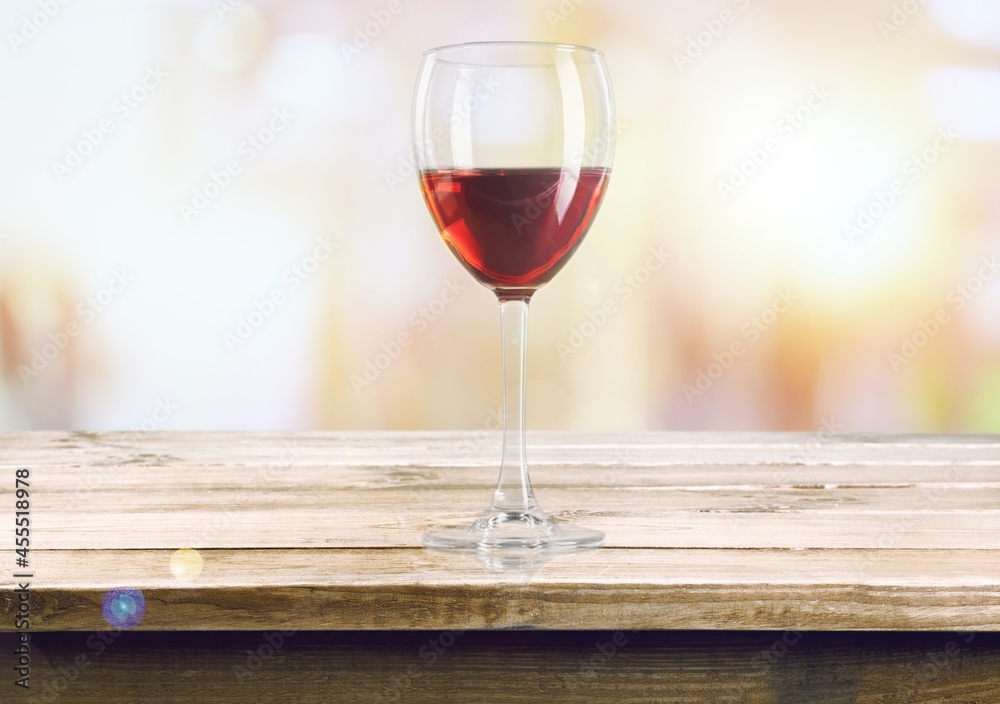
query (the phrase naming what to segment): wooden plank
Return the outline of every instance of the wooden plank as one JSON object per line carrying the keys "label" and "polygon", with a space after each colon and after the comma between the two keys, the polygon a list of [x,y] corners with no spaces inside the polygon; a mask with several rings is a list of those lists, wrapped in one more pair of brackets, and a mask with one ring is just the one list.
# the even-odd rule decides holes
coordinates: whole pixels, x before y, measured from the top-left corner
{"label": "wooden plank", "polygon": [[[852,634],[772,632],[741,634],[595,632],[547,633],[418,632],[394,635],[391,640],[375,633],[271,632],[155,634],[136,633],[42,634],[36,636],[31,690],[40,700],[88,704],[204,702],[208,704],[291,701],[301,704],[353,702],[403,702],[423,704],[442,702],[566,703],[615,701],[625,704],[712,702],[719,704],[759,704],[819,702],[826,704],[943,703],[985,704],[1000,701],[1000,636],[991,634],[938,633]],[[6,676],[0,682],[0,696],[11,702],[25,701]],[[11,643],[0,640],[5,652]]]}
{"label": "wooden plank", "polygon": [[[640,513],[668,510],[682,512],[773,512],[832,511],[868,512],[882,514],[911,513],[919,502],[921,511],[929,513],[974,511],[979,514],[1000,514],[1000,488],[981,484],[932,485],[924,484],[885,486],[824,485],[720,487],[634,486],[629,469],[619,472],[629,486],[604,486],[587,499],[593,511],[611,511],[625,503]],[[308,491],[290,491],[292,482],[298,483],[297,477],[282,481],[280,486],[265,486],[255,489],[245,486],[214,487],[209,491],[191,490],[184,500],[185,507],[202,510],[237,504],[241,509],[268,510],[315,509],[346,509],[355,506],[361,491],[329,482],[315,482]],[[131,485],[108,481],[99,487],[100,498],[121,512],[173,511],[176,507],[176,486],[171,483],[174,473],[166,472]],[[440,495],[458,503],[480,504],[491,491],[485,485],[456,487],[450,486],[396,487],[363,490],[367,505],[393,508],[405,512],[425,509],[415,507],[414,494]],[[34,501],[44,509],[86,514],[86,504],[99,492],[85,489],[79,498],[72,492],[47,485]],[[553,505],[560,505],[577,496],[584,481],[578,481],[576,488],[541,482],[535,483]]]}
{"label": "wooden plank", "polygon": [[[445,467],[479,462],[496,463],[497,434],[488,434],[485,440],[477,432],[340,432],[321,431],[300,433],[274,432],[165,432],[149,433],[127,432],[56,432],[0,433],[0,467],[21,463],[72,466],[99,466],[111,462],[141,466],[211,461],[228,466],[257,462],[278,464],[293,459],[297,465],[319,464],[330,467],[340,464]],[[790,458],[800,464],[856,464],[863,467],[914,464],[957,466],[967,463],[1000,467],[1000,439],[995,435],[950,435],[878,436],[792,433],[591,433],[529,432],[529,460],[543,464],[551,462],[601,466],[623,462],[655,465],[688,465],[765,464]]]}
{"label": "wooden plank", "polygon": [[[655,465],[617,461],[601,464],[594,461],[586,466],[563,463],[533,463],[530,470],[535,484],[557,487],[604,487],[645,488],[655,490],[758,490],[762,487],[873,488],[907,488],[923,485],[996,488],[1000,484],[999,467],[986,463],[940,466],[920,464],[864,466],[855,464],[837,465],[774,463],[763,465],[737,463],[726,465],[667,464]],[[138,489],[155,476],[171,481],[186,480],[192,489],[237,490],[270,484],[295,489],[317,486],[385,491],[433,486],[443,488],[481,488],[495,480],[497,463],[430,468],[403,464],[347,463],[308,464],[297,461],[280,466],[256,462],[243,462],[226,465],[165,459],[161,465],[136,465],[108,462],[85,466],[67,466],[22,462],[28,466],[44,468],[51,478],[50,487],[54,493],[73,493],[104,488]]]}
{"label": "wooden plank", "polygon": [[[43,551],[35,555],[34,572],[39,578],[31,598],[33,627],[42,630],[96,630],[105,627],[100,604],[107,590],[126,587],[141,589],[148,607],[140,630],[227,629],[480,629],[545,628],[884,630],[1000,630],[1000,565],[994,551],[926,551],[650,550],[607,549],[560,557],[527,567],[498,569],[466,556],[420,550],[305,550],[200,550],[204,570],[192,581],[179,580],[170,572],[171,551]],[[5,592],[3,626],[10,628],[12,603]]]}
{"label": "wooden plank", "polygon": [[[434,525],[467,522],[485,506],[495,474],[496,453],[489,436],[463,433],[16,433],[0,435],[0,467],[30,466],[37,628],[99,628],[99,601],[108,588],[128,586],[143,590],[152,605],[143,629],[274,628],[293,622],[304,628],[579,628],[583,627],[801,629],[1000,629],[1000,530],[1000,442],[996,436],[844,436],[746,433],[534,434],[530,450],[536,487],[544,507],[558,518],[606,531],[606,550],[558,558],[508,582],[473,561],[419,549],[422,534]],[[205,571],[192,582],[180,582],[169,573],[169,557],[178,548],[197,548],[205,558]],[[13,626],[9,590],[3,598],[2,630]],[[11,506],[13,483],[2,484],[0,500]],[[0,539],[13,544],[13,524],[0,526]]]}
{"label": "wooden plank", "polygon": [[[469,523],[485,505],[484,493],[476,492],[472,498],[443,494],[440,501],[424,499],[404,510],[389,504],[369,504],[359,497],[360,504],[311,509],[257,510],[222,502],[214,509],[166,511],[49,514],[35,519],[36,549],[163,549],[184,547],[207,548],[310,548],[419,547],[422,534],[434,526]],[[613,509],[603,511],[572,495],[564,503],[546,502],[554,517],[604,531],[608,548],[780,548],[993,549],[1000,547],[1000,532],[984,531],[984,521],[1000,522],[995,512],[977,514],[958,511],[933,513],[824,511],[773,512],[675,512],[662,509],[643,514]]]}

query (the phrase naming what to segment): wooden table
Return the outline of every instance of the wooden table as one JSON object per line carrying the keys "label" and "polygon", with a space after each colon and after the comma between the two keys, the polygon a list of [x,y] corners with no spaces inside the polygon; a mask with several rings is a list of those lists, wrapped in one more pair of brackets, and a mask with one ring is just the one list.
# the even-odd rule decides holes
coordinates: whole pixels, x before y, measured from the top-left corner
{"label": "wooden table", "polygon": [[[606,531],[605,549],[505,567],[460,554],[429,552],[418,545],[429,526],[470,520],[484,507],[496,477],[497,438],[468,433],[74,433],[0,434],[3,512],[15,514],[15,469],[30,470],[30,694],[12,685],[17,603],[13,521],[5,517],[0,670],[3,702],[596,702],[1000,702],[1000,436],[863,436],[745,433],[535,434],[528,437],[532,475],[542,506],[558,518]],[[112,629],[101,611],[109,592],[145,600],[145,616],[133,629]]]}

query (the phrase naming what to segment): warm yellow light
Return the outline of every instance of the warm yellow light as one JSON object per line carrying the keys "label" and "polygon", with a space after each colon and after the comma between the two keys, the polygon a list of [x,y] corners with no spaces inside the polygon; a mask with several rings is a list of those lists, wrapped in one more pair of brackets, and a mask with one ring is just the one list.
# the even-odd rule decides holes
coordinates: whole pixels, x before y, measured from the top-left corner
{"label": "warm yellow light", "polygon": [[170,569],[175,578],[182,581],[192,581],[198,577],[201,573],[203,568],[203,560],[200,554],[197,550],[189,548],[177,549],[172,555],[170,561]]}

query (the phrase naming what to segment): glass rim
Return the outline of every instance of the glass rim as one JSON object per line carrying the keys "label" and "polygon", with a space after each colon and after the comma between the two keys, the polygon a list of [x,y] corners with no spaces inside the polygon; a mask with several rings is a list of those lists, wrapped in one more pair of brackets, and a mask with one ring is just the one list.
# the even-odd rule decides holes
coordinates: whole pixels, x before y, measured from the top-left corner
{"label": "glass rim", "polygon": [[[439,53],[449,52],[462,49],[469,49],[479,47],[511,48],[518,46],[529,48],[543,49],[547,48],[557,51],[564,51],[568,53],[587,53],[603,59],[603,51],[589,46],[559,42],[552,42],[521,40],[489,40],[449,44],[431,48],[423,53],[424,58],[435,56]],[[462,63],[469,64],[469,61],[450,61],[445,58],[436,57],[438,60],[450,63]]]}

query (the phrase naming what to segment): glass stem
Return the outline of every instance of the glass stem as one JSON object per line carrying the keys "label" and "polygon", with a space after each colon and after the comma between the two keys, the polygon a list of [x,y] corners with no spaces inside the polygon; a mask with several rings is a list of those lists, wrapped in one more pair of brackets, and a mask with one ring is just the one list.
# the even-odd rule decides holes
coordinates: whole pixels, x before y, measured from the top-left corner
{"label": "glass stem", "polygon": [[526,401],[526,354],[529,300],[525,298],[500,298],[502,350],[503,402],[503,444],[500,475],[493,502],[493,510],[504,512],[533,512],[538,508],[529,479],[526,457],[525,419]]}

